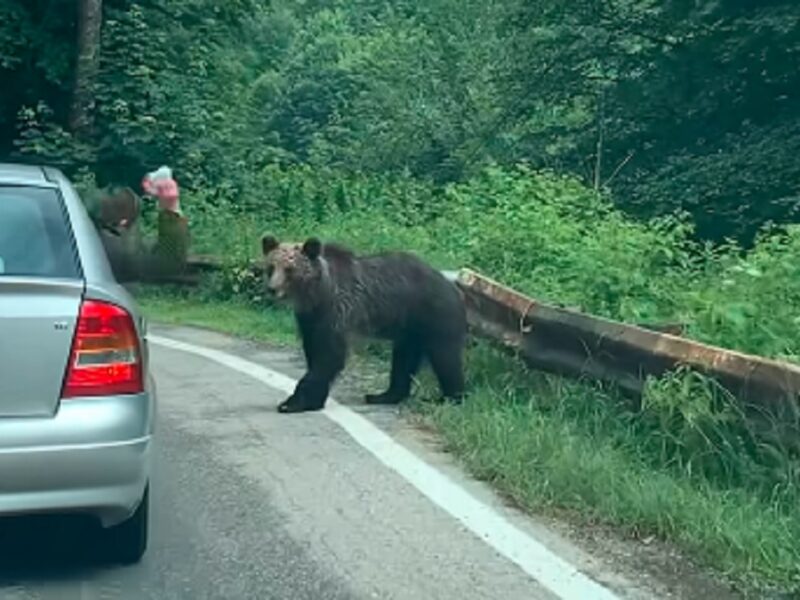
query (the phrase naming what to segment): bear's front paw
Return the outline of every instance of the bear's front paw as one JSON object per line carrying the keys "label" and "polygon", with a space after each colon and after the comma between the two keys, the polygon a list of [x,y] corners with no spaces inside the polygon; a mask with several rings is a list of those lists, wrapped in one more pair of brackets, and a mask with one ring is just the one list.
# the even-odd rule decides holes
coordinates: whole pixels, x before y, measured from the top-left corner
{"label": "bear's front paw", "polygon": [[285,414],[297,413],[315,410],[318,410],[322,407],[310,407],[301,399],[296,396],[292,396],[278,405],[278,412]]}

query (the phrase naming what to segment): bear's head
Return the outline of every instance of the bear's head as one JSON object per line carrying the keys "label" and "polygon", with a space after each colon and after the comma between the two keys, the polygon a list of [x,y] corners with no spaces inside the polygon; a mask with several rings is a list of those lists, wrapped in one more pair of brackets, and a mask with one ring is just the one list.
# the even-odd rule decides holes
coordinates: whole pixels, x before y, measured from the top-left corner
{"label": "bear's head", "polygon": [[264,260],[265,285],[268,292],[279,299],[286,299],[297,305],[307,305],[319,296],[318,289],[323,281],[324,265],[321,258],[322,244],[317,238],[310,238],[304,243],[285,242],[281,243],[273,236],[267,235],[262,238],[262,249]]}

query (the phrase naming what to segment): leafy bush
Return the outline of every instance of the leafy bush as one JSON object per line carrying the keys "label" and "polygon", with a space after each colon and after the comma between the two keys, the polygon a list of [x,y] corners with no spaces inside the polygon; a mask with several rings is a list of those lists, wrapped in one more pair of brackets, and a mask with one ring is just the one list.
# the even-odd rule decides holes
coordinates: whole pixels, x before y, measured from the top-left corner
{"label": "leafy bush", "polygon": [[541,299],[580,307],[593,313],[625,320],[650,320],[670,317],[675,311],[674,290],[679,282],[689,277],[688,267],[691,261],[688,225],[674,218],[639,224],[627,219],[615,209],[608,199],[589,190],[575,179],[520,169],[513,171],[492,169],[476,180],[451,189],[448,214],[435,225],[438,240],[448,245],[465,266],[471,266],[505,283]]}
{"label": "leafy bush", "polygon": [[765,230],[751,251],[744,253],[733,245],[712,253],[713,260],[708,261],[695,285],[684,291],[681,312],[691,324],[691,334],[704,341],[765,356],[795,360],[800,354],[800,227],[790,226],[785,228]]}
{"label": "leafy bush", "polygon": [[465,183],[453,185],[441,193],[433,186],[402,176],[369,177],[306,167],[270,167],[254,174],[242,185],[243,195],[228,198],[201,194],[188,195],[185,201],[192,218],[195,251],[217,253],[233,264],[258,257],[260,236],[268,231],[286,239],[303,239],[311,234],[346,243],[361,252],[410,248],[441,268],[472,267],[539,299],[580,308],[588,312],[629,322],[680,321],[688,325],[691,337],[707,342],[771,357],[792,359],[800,354],[800,227],[766,229],[749,252],[732,243],[715,247],[692,240],[692,227],[683,216],[662,217],[646,222],[633,221],[616,209],[610,199],[587,188],[574,178],[519,167],[513,170],[491,167]]}

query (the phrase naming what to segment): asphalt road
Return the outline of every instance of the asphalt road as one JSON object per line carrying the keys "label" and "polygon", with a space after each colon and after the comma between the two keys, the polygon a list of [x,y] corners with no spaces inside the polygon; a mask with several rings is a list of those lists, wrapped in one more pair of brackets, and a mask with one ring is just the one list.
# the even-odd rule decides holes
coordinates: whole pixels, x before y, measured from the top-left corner
{"label": "asphalt road", "polygon": [[[154,346],[151,354],[159,390],[159,422],[152,496],[151,546],[141,564],[131,567],[102,566],[93,555],[93,530],[84,523],[64,520],[15,520],[0,526],[0,596],[3,600],[152,599],[356,599],[471,600],[494,598],[543,600],[558,597],[420,492],[411,483],[383,464],[324,414],[280,415],[274,409],[285,394],[203,357]],[[296,378],[302,366],[292,354],[268,351],[207,333],[172,330],[168,334],[231,352]],[[394,411],[377,408],[368,417],[395,439],[413,447],[420,440],[406,430]],[[563,554],[586,567],[586,559],[564,548]],[[368,411],[353,398],[353,407]]]}

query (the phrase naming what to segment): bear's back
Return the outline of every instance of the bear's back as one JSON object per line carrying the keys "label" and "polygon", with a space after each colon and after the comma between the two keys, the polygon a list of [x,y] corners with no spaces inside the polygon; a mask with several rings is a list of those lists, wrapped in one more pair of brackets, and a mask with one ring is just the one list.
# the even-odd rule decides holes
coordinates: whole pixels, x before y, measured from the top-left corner
{"label": "bear's back", "polygon": [[357,298],[360,309],[355,312],[352,325],[355,330],[365,335],[374,334],[383,337],[395,337],[403,333],[413,332],[418,335],[441,335],[452,330],[459,331],[464,327],[465,317],[462,299],[455,285],[445,278],[443,274],[412,253],[400,251],[392,251],[354,258],[349,267],[349,276],[340,272],[339,277],[347,289],[341,291],[351,298]]}

